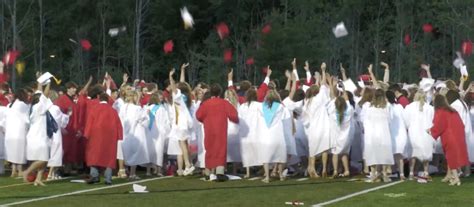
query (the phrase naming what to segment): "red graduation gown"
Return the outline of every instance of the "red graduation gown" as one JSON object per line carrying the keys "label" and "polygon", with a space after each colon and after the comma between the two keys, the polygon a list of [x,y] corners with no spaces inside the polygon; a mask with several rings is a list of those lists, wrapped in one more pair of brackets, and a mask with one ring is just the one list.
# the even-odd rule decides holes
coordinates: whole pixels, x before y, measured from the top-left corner
{"label": "red graduation gown", "polygon": [[214,97],[202,103],[196,113],[196,118],[203,123],[205,136],[204,143],[204,147],[206,151],[205,158],[205,167],[209,169],[215,168],[219,166],[225,166],[227,153],[227,121],[229,120],[238,124],[238,119],[237,110],[226,100]]}
{"label": "red graduation gown", "polygon": [[87,166],[107,167],[114,169],[116,168],[117,149],[117,142],[123,138],[123,131],[121,123],[117,113],[109,104],[103,103],[98,103],[92,99],[91,102],[94,106],[90,108],[84,135],[87,139],[86,150],[86,162]]}
{"label": "red graduation gown", "polygon": [[446,157],[447,163],[450,169],[456,169],[465,166],[469,165],[466,141],[465,138],[464,125],[459,115],[456,111],[452,112],[444,109],[437,109],[434,116],[432,128],[430,130],[432,135],[435,139],[441,136],[442,147]]}
{"label": "red graduation gown", "polygon": [[151,96],[151,94],[147,93],[145,93],[142,98],[141,97],[140,103],[142,107],[148,104],[148,102]]}
{"label": "red graduation gown", "polygon": [[3,106],[7,106],[9,104],[9,100],[8,99],[4,94],[0,94],[0,105]]}

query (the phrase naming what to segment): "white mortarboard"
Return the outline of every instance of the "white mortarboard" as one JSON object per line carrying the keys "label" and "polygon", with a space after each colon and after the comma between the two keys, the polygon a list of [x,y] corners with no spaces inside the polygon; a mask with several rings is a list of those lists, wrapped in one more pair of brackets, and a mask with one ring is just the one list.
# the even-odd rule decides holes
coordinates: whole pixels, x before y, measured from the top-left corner
{"label": "white mortarboard", "polygon": [[112,37],[113,37],[117,36],[119,32],[119,28],[110,28],[108,32],[108,34]]}
{"label": "white mortarboard", "polygon": [[350,78],[342,82],[344,86],[346,91],[349,91],[353,93],[357,90],[357,88],[353,81]]}
{"label": "white mortarboard", "polygon": [[462,54],[458,51],[457,53],[456,51],[457,57],[453,62],[453,66],[459,69],[460,69],[461,65],[465,64],[465,62],[461,55]]}
{"label": "white mortarboard", "polygon": [[403,90],[407,90],[411,88],[415,88],[418,86],[415,84],[411,84],[403,83],[403,87],[402,88]]}
{"label": "white mortarboard", "polygon": [[348,35],[348,32],[344,24],[344,22],[341,22],[337,24],[336,27],[333,28],[333,32],[336,38],[344,37],[344,36]]}
{"label": "white mortarboard", "polygon": [[461,74],[463,77],[467,77],[469,74],[468,73],[466,64],[462,64],[460,67],[460,70]]}
{"label": "white mortarboard", "polygon": [[43,74],[37,79],[37,82],[43,85],[45,85],[49,83],[50,82],[50,78],[54,77],[51,73],[47,72]]}
{"label": "white mortarboard", "polygon": [[140,185],[137,184],[133,184],[133,193],[146,193],[150,192],[145,189],[148,187]]}
{"label": "white mortarboard", "polygon": [[192,28],[194,23],[194,22],[193,18],[186,7],[183,7],[181,10],[181,16],[183,20],[185,27],[185,29]]}
{"label": "white mortarboard", "polygon": [[435,82],[435,80],[430,78],[424,78],[420,81],[419,85],[421,89],[425,92],[426,92],[430,91],[433,86]]}
{"label": "white mortarboard", "polygon": [[437,89],[442,88],[446,88],[447,87],[444,81],[438,80],[434,83],[434,87]]}

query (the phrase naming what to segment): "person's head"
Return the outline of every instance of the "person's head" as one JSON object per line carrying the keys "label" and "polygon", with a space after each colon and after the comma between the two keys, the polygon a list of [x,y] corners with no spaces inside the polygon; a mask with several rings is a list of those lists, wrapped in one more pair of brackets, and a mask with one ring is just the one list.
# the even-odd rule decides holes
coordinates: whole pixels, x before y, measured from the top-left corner
{"label": "person's head", "polygon": [[156,92],[157,89],[158,91],[158,87],[157,84],[153,83],[148,83],[146,84],[147,92],[152,93]]}
{"label": "person's head", "polygon": [[240,89],[238,90],[245,92],[250,89],[252,85],[250,81],[246,80],[244,80],[240,82]]}
{"label": "person's head", "polygon": [[421,89],[420,89],[415,93],[413,101],[419,102],[419,110],[422,111],[423,111],[423,108],[426,101],[426,93]]}
{"label": "person's head", "polygon": [[139,100],[139,94],[138,92],[134,90],[130,90],[129,92],[128,90],[125,96],[124,102],[134,104],[138,104]]}
{"label": "person's head", "polygon": [[3,94],[4,94],[9,92],[9,86],[7,82],[3,82],[5,83],[1,83],[0,86],[0,93]]}
{"label": "person's head", "polygon": [[160,91],[158,91],[152,94],[151,95],[148,101],[148,104],[151,105],[156,105],[161,103],[163,99],[162,94],[162,92]]}
{"label": "person's head", "polygon": [[450,79],[446,81],[445,82],[446,86],[449,90],[453,90],[457,91],[458,90],[457,86],[458,87],[456,84],[456,82]]}
{"label": "person's head", "polygon": [[393,92],[396,97],[403,95],[402,90],[402,89],[399,84],[392,84],[388,89]]}
{"label": "person's head", "polygon": [[211,98],[212,96],[210,91],[208,91],[204,93],[203,96],[201,104],[205,102],[207,100]]}
{"label": "person's head", "polygon": [[474,105],[474,92],[467,92],[465,96],[464,95],[464,100],[470,109],[472,105],[473,107]]}
{"label": "person's head", "polygon": [[296,90],[294,95],[293,97],[293,101],[296,102],[303,100],[304,100],[305,96],[305,94],[304,90],[300,88],[301,89],[298,89]]}
{"label": "person's head", "polygon": [[342,124],[344,118],[345,112],[347,108],[347,106],[346,102],[344,98],[340,96],[337,96],[335,100],[335,105],[337,113],[337,120],[339,124]]}
{"label": "person's head", "polygon": [[201,86],[199,88],[201,89],[203,93],[207,92],[209,89],[210,88],[209,85],[203,82],[201,82],[197,85]]}
{"label": "person's head", "polygon": [[386,91],[386,96],[387,100],[390,104],[394,104],[397,103],[395,92],[391,90],[387,90],[389,91]]}
{"label": "person's head", "polygon": [[59,96],[58,93],[54,90],[50,90],[49,93],[48,98],[53,102],[57,100]]}
{"label": "person's head", "polygon": [[236,92],[233,90],[226,90],[224,94],[225,99],[229,101],[233,106],[237,108],[239,103],[238,100],[238,98]]}
{"label": "person's head", "polygon": [[458,92],[453,90],[449,90],[449,92],[448,90],[445,96],[448,103],[449,104],[451,104],[457,100],[460,99],[460,96]]}
{"label": "person's head", "polygon": [[315,96],[319,93],[319,86],[317,85],[312,85],[306,92],[306,97],[304,98],[308,99],[311,98]]}
{"label": "person's head", "polygon": [[35,93],[31,98],[31,106],[33,106],[38,103],[42,94],[40,93]]}
{"label": "person's head", "polygon": [[119,93],[118,89],[111,89],[111,96],[110,97],[114,100],[115,100],[119,97]]}
{"label": "person's head", "polygon": [[290,91],[283,89],[284,90],[280,90],[279,93],[280,96],[282,100],[283,100],[289,96]]}
{"label": "person's head", "polygon": [[363,105],[364,104],[368,102],[371,102],[373,100],[374,94],[374,90],[370,88],[365,88],[362,95],[361,99],[358,104],[361,108]]}
{"label": "person's head", "polygon": [[222,93],[222,88],[219,84],[215,83],[213,85],[212,83],[210,90],[211,96],[218,97],[220,97]]}
{"label": "person's head", "polygon": [[246,102],[250,104],[253,101],[257,101],[257,91],[255,89],[251,88],[250,89],[246,91],[245,95],[246,99]]}
{"label": "person's head", "polygon": [[372,98],[371,106],[378,108],[385,108],[387,104],[385,93],[382,89],[376,89],[374,93],[373,100]]}
{"label": "person's head", "polygon": [[266,97],[265,98],[265,103],[271,108],[274,102],[275,104],[275,102],[280,103],[281,101],[281,99],[277,91],[275,90],[269,90],[267,93]]}
{"label": "person's head", "polygon": [[199,87],[195,87],[193,91],[193,93],[195,97],[196,100],[202,100],[203,98],[204,91],[203,89]]}
{"label": "person's head", "polygon": [[191,87],[185,82],[179,82],[177,85],[177,87],[186,98],[185,99],[186,106],[189,108],[190,107],[191,107],[192,102],[191,91]]}
{"label": "person's head", "polygon": [[449,110],[447,111],[455,112],[455,108],[454,110],[449,104],[445,96],[444,96],[440,94],[436,94],[434,98],[434,106],[435,110],[442,109]]}
{"label": "person's head", "polygon": [[408,89],[409,96],[408,94],[408,96],[409,102],[413,102],[414,100],[415,95],[418,90],[418,88],[416,87],[412,87]]}
{"label": "person's head", "polygon": [[93,86],[89,89],[88,94],[88,96],[92,99],[98,98],[98,94],[99,95],[104,92],[104,90],[102,86],[103,85],[97,84]]}
{"label": "person's head", "polygon": [[29,103],[31,103],[31,99],[32,93],[31,89],[27,88],[21,88],[17,90],[15,94],[15,98],[18,99],[18,100],[28,104]]}
{"label": "person's head", "polygon": [[71,97],[75,95],[76,95],[77,90],[78,86],[76,83],[72,82],[68,82],[65,84],[66,90],[66,94]]}
{"label": "person's head", "polygon": [[109,98],[108,94],[104,92],[103,92],[98,95],[99,99],[99,101],[104,102],[108,102]]}

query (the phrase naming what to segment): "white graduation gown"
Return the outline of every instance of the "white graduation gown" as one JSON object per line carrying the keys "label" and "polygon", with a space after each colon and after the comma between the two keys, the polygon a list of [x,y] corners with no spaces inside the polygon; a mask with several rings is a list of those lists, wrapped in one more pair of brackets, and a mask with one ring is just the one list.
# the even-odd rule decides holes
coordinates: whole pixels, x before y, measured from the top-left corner
{"label": "white graduation gown", "polygon": [[[0,106],[0,162],[5,159],[5,119],[8,108],[4,106]],[[0,168],[1,170],[1,165]]]}
{"label": "white graduation gown", "polygon": [[68,124],[69,120],[69,115],[62,113],[62,112],[58,106],[54,105],[49,108],[49,111],[58,125],[58,131],[54,133],[52,139],[50,139],[50,158],[47,165],[49,167],[61,167],[62,165],[63,154],[62,141],[62,135],[61,131],[65,129]]}
{"label": "white graduation gown", "polygon": [[284,105],[280,104],[273,117],[269,125],[266,124],[264,117],[263,106],[260,112],[260,116],[258,119],[260,123],[257,125],[260,126],[258,132],[260,138],[259,143],[258,159],[259,158],[261,163],[286,163],[287,159],[286,142],[285,135],[284,120],[289,119],[288,115],[290,115],[284,111]]}
{"label": "white graduation gown", "polygon": [[305,101],[302,117],[308,139],[309,152],[309,156],[315,156],[332,148],[332,144],[329,135],[329,119],[328,115],[326,111],[326,104],[330,101],[329,96],[329,89],[324,85],[322,85],[318,94],[315,96]]}
{"label": "white graduation gown", "polygon": [[[156,106],[151,104],[148,108],[150,111],[150,113],[154,113],[154,120],[152,123],[150,120],[147,130],[147,135],[151,141],[150,145],[148,146],[148,150],[153,152],[149,152],[150,162],[158,166],[163,166],[163,159],[165,151],[165,146],[169,133],[171,129],[171,124],[168,109],[169,111],[169,105],[164,103],[159,105],[155,111],[152,109]],[[152,116],[149,117],[152,118]]]}
{"label": "white graduation gown", "polygon": [[407,157],[407,152],[406,147],[408,139],[407,130],[403,116],[404,110],[403,106],[395,103],[396,104],[391,104],[392,108],[392,118],[390,122],[390,130],[392,139],[393,147],[393,153],[402,155],[403,157]]}
{"label": "white graduation gown", "polygon": [[123,128],[123,132],[124,138],[122,144],[122,148],[124,161],[126,165],[131,166],[141,165],[150,163],[150,162],[147,144],[146,129],[149,119],[148,115],[144,109],[139,106],[134,104],[126,103],[121,107],[120,111],[119,116],[121,120]]}
{"label": "white graduation gown", "polygon": [[50,149],[49,147],[50,139],[47,135],[47,122],[46,113],[53,104],[50,99],[49,99],[42,94],[40,95],[39,102],[32,106],[30,117],[30,127],[27,134],[26,139],[26,147],[27,151],[26,154],[27,160],[36,161],[48,161],[50,157]]}
{"label": "white graduation gown", "polygon": [[364,129],[364,156],[367,166],[378,165],[393,165],[394,163],[392,149],[392,141],[390,133],[391,107],[392,106],[388,105],[384,108],[378,108],[367,105],[364,104],[361,112],[360,117],[363,123]]}
{"label": "white graduation gown", "polygon": [[[365,157],[363,153],[364,152],[363,147],[364,149],[364,138],[363,140],[364,134],[363,123],[361,119],[360,120],[360,115],[363,107],[360,107],[358,103],[356,102],[353,119],[352,119],[354,132],[353,133],[353,139],[351,145],[351,150],[350,154],[351,158],[351,161],[355,162],[359,162],[366,158]],[[364,105],[370,106],[370,103],[365,102]]]}
{"label": "white graduation gown", "polygon": [[29,110],[30,106],[21,101],[17,99],[8,108],[5,119],[5,159],[11,163],[20,164],[26,164],[26,135],[28,131],[29,123]]}
{"label": "white graduation gown", "polygon": [[332,140],[331,143],[335,144],[331,151],[331,153],[336,154],[349,154],[350,149],[353,135],[353,131],[351,127],[352,120],[354,111],[353,107],[350,105],[349,101],[346,101],[346,110],[343,112],[344,114],[343,120],[340,124],[338,120],[338,116],[335,104],[335,98],[326,105],[327,110],[330,120],[329,125],[330,123],[330,139]]}
{"label": "white graduation gown", "polygon": [[434,108],[430,105],[426,103],[423,105],[423,109],[424,110],[420,111],[420,102],[414,101],[405,107],[404,114],[403,116],[405,121],[406,126],[408,130],[408,140],[406,148],[407,150],[407,157],[412,158],[417,158],[422,161],[431,161],[433,153],[434,153],[435,141],[432,136],[427,133],[427,129],[431,129],[434,115]]}
{"label": "white graduation gown", "polygon": [[467,106],[465,103],[458,99],[458,100],[454,101],[451,105],[458,113],[463,122],[464,126],[466,143],[468,153],[469,161],[474,164],[474,140],[472,128],[472,124],[471,126],[472,121],[470,115],[470,110],[469,112]]}
{"label": "white graduation gown", "polygon": [[[241,140],[239,136],[239,124],[234,123],[228,120],[227,137],[227,162],[242,162],[241,151]],[[238,110],[238,107],[235,109]]]}
{"label": "white graduation gown", "polygon": [[262,103],[254,101],[247,103],[247,102],[239,106],[238,112],[239,120],[239,134],[241,141],[241,150],[242,162],[244,167],[258,166],[262,165],[258,157],[259,147],[259,142],[260,138],[258,133],[260,128],[259,124],[261,124],[260,119],[262,107]]}

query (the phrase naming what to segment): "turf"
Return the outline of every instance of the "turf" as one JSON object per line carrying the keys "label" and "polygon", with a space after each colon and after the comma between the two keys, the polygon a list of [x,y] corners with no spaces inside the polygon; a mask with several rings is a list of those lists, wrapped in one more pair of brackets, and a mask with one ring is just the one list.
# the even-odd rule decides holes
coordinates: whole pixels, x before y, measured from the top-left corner
{"label": "turf", "polygon": [[[207,182],[202,181],[197,177],[174,177],[144,182],[140,184],[147,186],[150,193],[144,194],[133,194],[128,192],[132,189],[131,185],[122,186],[51,199],[24,204],[20,206],[155,206],[285,206],[284,202],[293,201],[302,201],[306,206],[330,200],[356,192],[382,185],[384,183],[371,184],[360,182],[348,182],[344,179],[320,179],[297,182],[294,178],[286,181],[276,181],[266,184],[258,180],[254,181],[245,180],[224,182],[225,183]],[[440,182],[438,176],[433,183],[421,184],[413,182],[406,182],[336,203],[331,206],[429,206],[474,206],[474,178],[463,179],[463,185],[459,187],[448,186]],[[47,187],[37,187],[30,185],[23,185],[7,187],[1,187],[21,182],[22,181],[6,177],[0,177],[0,205],[25,200],[72,192],[80,190],[105,187],[103,184],[88,185],[84,184],[71,183],[67,180],[48,183]],[[385,195],[390,193],[406,195],[394,198]],[[121,179],[116,179],[114,185],[129,181]]]}

